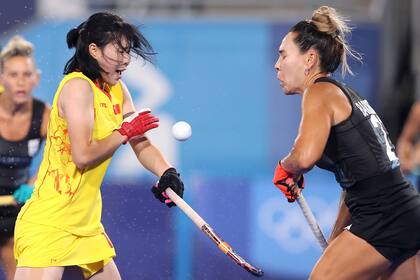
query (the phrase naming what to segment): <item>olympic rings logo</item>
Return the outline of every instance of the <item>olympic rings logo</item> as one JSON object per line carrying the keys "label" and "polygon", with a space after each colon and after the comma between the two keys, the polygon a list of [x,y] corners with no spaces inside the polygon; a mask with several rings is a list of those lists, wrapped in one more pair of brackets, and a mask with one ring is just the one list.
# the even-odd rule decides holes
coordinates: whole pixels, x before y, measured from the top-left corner
{"label": "olympic rings logo", "polygon": [[[292,253],[300,253],[313,247],[319,248],[319,246],[310,229],[300,209],[296,203],[289,203],[281,197],[267,199],[261,206],[258,211],[258,222],[261,229],[269,238],[274,240],[279,247],[283,250]],[[328,203],[320,197],[316,196],[310,196],[307,200],[320,226],[327,238],[328,234],[334,223],[337,214],[338,200]]]}

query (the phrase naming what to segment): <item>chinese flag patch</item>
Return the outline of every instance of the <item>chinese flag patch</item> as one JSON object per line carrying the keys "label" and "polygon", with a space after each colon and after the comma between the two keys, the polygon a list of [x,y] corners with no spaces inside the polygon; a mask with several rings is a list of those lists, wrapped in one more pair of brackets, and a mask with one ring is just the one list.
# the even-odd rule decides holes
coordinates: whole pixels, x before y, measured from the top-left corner
{"label": "chinese flag patch", "polygon": [[114,104],[113,106],[114,114],[116,115],[121,113],[120,104]]}

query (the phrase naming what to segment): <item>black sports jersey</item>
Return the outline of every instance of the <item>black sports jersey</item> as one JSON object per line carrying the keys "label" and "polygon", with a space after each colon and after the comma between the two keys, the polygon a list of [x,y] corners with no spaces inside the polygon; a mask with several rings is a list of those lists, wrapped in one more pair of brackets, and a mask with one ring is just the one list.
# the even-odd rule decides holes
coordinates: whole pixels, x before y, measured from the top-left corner
{"label": "black sports jersey", "polygon": [[16,141],[6,141],[0,134],[0,195],[12,194],[16,189],[20,185],[27,182],[29,178],[29,170],[32,159],[36,154],[38,152],[42,142],[41,131],[41,127],[45,105],[44,103],[34,98],[33,101],[33,107],[30,127],[27,135],[22,140]]}
{"label": "black sports jersey", "polygon": [[322,158],[318,161],[316,165],[321,168],[334,172],[337,181],[344,188],[349,188],[359,181],[383,174],[399,167],[399,161],[395,153],[395,148],[389,139],[388,134],[383,124],[378,116],[365,99],[350,88],[330,78],[324,77],[318,79],[314,82],[327,82],[332,83],[340,88],[348,98],[352,107],[352,113],[346,120],[332,127],[330,133]]}

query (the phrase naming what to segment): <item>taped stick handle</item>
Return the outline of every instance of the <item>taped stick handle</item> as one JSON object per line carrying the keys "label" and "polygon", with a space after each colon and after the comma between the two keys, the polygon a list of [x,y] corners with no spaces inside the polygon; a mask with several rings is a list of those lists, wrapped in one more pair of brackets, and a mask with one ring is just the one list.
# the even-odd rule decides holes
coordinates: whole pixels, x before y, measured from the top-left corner
{"label": "taped stick handle", "polygon": [[180,197],[170,188],[168,186],[165,191],[169,198],[187,215],[197,226],[200,230],[201,230],[204,225],[207,224],[204,220],[204,219],[200,217],[198,213],[193,209]]}
{"label": "taped stick handle", "polygon": [[201,230],[216,243],[221,250],[226,254],[228,254],[228,251],[232,250],[232,248],[218,236],[214,232],[212,228],[205,222],[203,218],[201,218],[197,212],[193,209],[180,197],[170,188],[167,188],[165,191],[168,196],[198,227]]}
{"label": "taped stick handle", "polygon": [[237,264],[255,276],[260,277],[264,275],[264,272],[260,269],[252,265],[246,261],[238,254],[234,251],[230,245],[223,241],[223,239],[215,233],[213,229],[179,196],[170,188],[166,188],[165,192],[172,201],[193,221],[201,231],[205,233],[218,247],[222,252],[228,256]]}
{"label": "taped stick handle", "polygon": [[302,193],[300,193],[296,200],[301,209],[304,216],[313,233],[324,251],[327,248],[328,244],[320,227],[319,226],[311,209],[307,203]]}

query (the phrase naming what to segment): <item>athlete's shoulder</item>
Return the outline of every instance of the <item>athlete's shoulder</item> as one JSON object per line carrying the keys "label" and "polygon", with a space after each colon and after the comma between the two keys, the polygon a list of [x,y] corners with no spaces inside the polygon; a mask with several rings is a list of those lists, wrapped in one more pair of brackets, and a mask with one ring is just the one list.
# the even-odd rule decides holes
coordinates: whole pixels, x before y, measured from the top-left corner
{"label": "athlete's shoulder", "polygon": [[88,90],[86,91],[91,91],[91,83],[87,80],[81,77],[73,77],[75,78],[68,79],[63,85],[63,89],[62,91],[70,89],[78,89],[82,91]]}
{"label": "athlete's shoulder", "polygon": [[337,92],[341,92],[341,91],[340,87],[336,84],[329,81],[320,81],[313,84],[308,87],[308,92],[312,92],[312,94],[316,93],[316,94],[320,95],[318,94],[326,95]]}
{"label": "athlete's shoulder", "polygon": [[72,72],[70,73],[65,75],[61,81],[60,85],[62,86],[70,84],[77,84],[94,85],[94,82],[88,77],[81,72]]}
{"label": "athlete's shoulder", "polygon": [[329,103],[336,101],[342,102],[343,100],[347,102],[347,95],[348,95],[346,87],[340,83],[330,79],[325,81],[320,81],[311,85],[308,89],[308,97],[319,99],[326,101]]}
{"label": "athlete's shoulder", "polygon": [[327,103],[331,99],[331,95],[335,92],[336,92],[338,88],[332,84],[331,83],[323,82],[318,82],[320,83],[316,83],[309,86],[303,95],[303,102],[307,104],[311,104],[317,106]]}
{"label": "athlete's shoulder", "polygon": [[59,103],[74,102],[77,100],[80,102],[86,102],[89,100],[93,99],[94,94],[93,92],[92,85],[86,80],[82,78],[74,78],[70,80],[63,84],[61,90],[58,92],[59,96]]}
{"label": "athlete's shoulder", "polygon": [[67,79],[80,78],[87,80],[91,80],[90,78],[81,72],[79,71],[73,71],[75,72],[71,72],[66,74],[65,75],[63,79]]}

